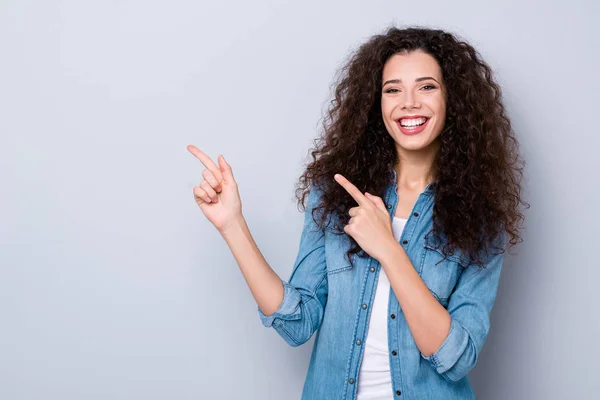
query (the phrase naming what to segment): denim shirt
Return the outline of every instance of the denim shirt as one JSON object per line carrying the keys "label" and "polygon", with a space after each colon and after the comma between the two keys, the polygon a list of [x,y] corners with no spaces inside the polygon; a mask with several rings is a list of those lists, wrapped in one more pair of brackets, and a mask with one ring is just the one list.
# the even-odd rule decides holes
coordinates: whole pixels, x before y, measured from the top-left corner
{"label": "denim shirt", "polygon": [[[312,186],[308,195],[299,249],[289,281],[282,280],[284,287],[284,298],[277,311],[268,317],[258,308],[260,319],[265,327],[272,327],[291,346],[299,346],[307,341],[317,332],[302,393],[302,400],[356,400],[357,382],[378,276],[382,268],[379,261],[371,257],[362,258],[353,254],[353,268],[344,256],[350,245],[348,234],[337,235],[330,232],[328,227],[323,234],[312,219],[312,210],[318,203],[322,193],[316,186]],[[475,399],[467,374],[475,365],[490,328],[490,314],[496,295],[504,253],[482,256],[486,270],[469,264],[467,253],[458,249],[444,261],[440,246],[435,244],[431,235],[433,205],[436,183],[432,181],[419,196],[406,223],[399,242],[416,270],[433,295],[447,310],[452,318],[448,336],[433,354],[425,357],[416,345],[398,300],[392,288],[389,293],[387,326],[392,392],[389,399]],[[392,220],[398,200],[395,170],[394,177],[382,195]],[[501,246],[506,238],[503,232]]]}

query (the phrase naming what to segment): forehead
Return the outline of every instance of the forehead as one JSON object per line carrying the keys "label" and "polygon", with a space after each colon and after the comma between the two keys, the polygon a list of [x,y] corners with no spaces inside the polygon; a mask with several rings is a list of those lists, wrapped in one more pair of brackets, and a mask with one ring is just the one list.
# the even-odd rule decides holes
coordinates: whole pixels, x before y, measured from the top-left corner
{"label": "forehead", "polygon": [[383,79],[401,79],[405,82],[411,82],[416,78],[422,76],[431,76],[441,81],[442,75],[441,69],[435,58],[421,50],[416,50],[408,53],[396,54],[390,57],[386,62],[383,69]]}

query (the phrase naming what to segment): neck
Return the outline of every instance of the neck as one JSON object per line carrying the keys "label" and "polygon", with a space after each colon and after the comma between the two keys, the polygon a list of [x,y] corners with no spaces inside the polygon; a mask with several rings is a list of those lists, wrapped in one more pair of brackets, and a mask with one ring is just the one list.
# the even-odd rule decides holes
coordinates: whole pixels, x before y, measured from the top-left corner
{"label": "neck", "polygon": [[422,190],[431,182],[437,180],[437,174],[434,167],[435,156],[439,147],[439,140],[437,140],[425,148],[413,151],[400,148],[397,147],[398,155],[398,162],[394,167],[397,177],[396,182],[399,189],[405,189],[411,191],[417,191]]}

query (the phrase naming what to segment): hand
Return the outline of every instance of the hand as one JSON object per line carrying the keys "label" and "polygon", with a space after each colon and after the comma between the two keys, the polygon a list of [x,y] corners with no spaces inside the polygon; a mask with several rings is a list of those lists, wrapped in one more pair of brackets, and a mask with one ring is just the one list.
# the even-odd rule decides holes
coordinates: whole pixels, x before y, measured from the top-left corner
{"label": "hand", "polygon": [[385,253],[387,244],[396,242],[393,234],[390,215],[383,201],[380,197],[372,195],[367,192],[363,195],[356,186],[340,174],[335,174],[334,179],[358,202],[358,207],[353,207],[349,209],[350,220],[348,224],[344,227],[344,231],[355,239],[362,249],[372,257],[379,260]]}
{"label": "hand", "polygon": [[231,168],[222,155],[218,157],[219,167],[208,156],[193,145],[188,145],[187,149],[197,158],[199,159],[206,168],[202,173],[204,179],[199,186],[193,188],[194,199],[208,220],[215,226],[218,231],[222,233],[242,218],[242,213],[241,200],[239,195],[237,182],[235,180]]}

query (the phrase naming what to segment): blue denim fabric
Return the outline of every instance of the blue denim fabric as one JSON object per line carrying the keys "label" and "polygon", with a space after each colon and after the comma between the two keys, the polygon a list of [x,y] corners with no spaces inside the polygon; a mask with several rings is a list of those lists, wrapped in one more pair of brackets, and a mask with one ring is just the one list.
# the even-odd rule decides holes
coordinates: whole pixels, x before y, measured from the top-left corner
{"label": "blue denim fabric", "polygon": [[[306,342],[317,331],[302,394],[302,400],[319,400],[356,399],[357,381],[378,275],[383,267],[375,258],[353,256],[354,268],[344,257],[350,245],[349,236],[332,234],[330,226],[324,234],[316,228],[311,211],[319,202],[321,191],[313,185],[308,196],[299,250],[289,282],[282,280],[284,287],[284,298],[277,312],[267,316],[258,308],[260,319],[265,327],[273,327],[288,344],[295,347]],[[389,355],[393,390],[389,399],[475,399],[467,374],[475,365],[490,328],[490,314],[496,295],[504,253],[483,256],[486,269],[482,270],[468,263],[468,254],[458,249],[444,261],[441,250],[427,233],[431,230],[435,183],[430,183],[419,196],[407,221],[399,242],[406,252],[413,265],[434,296],[448,311],[452,319],[449,335],[437,351],[427,357],[421,353],[416,345],[397,298],[390,287],[388,310],[388,328]],[[398,198],[395,171],[393,178],[382,197],[392,217],[395,212]],[[505,233],[501,236],[500,246],[504,245]]]}

